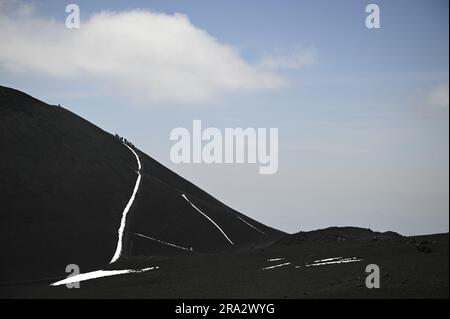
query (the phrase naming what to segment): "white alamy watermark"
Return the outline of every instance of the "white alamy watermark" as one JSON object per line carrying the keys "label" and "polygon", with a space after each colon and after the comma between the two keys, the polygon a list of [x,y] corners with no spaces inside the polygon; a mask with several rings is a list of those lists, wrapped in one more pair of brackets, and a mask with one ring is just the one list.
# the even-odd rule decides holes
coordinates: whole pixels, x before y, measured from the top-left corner
{"label": "white alamy watermark", "polygon": [[380,20],[380,7],[376,4],[371,4],[367,5],[365,10],[368,15],[366,18],[365,24],[368,29],[378,29],[381,27]]}
{"label": "white alamy watermark", "polygon": [[79,29],[80,27],[80,9],[78,5],[76,4],[71,3],[66,6],[65,11],[68,14],[66,18],[65,23],[66,27],[70,29]]}
{"label": "white alamy watermark", "polygon": [[370,289],[379,289],[380,287],[380,269],[378,265],[374,264],[369,264],[368,266],[367,264],[365,271],[369,274],[366,278],[365,283],[367,288]]}
{"label": "white alamy watermark", "polygon": [[[70,274],[66,277],[69,278],[76,276],[80,274],[80,267],[76,264],[70,264],[66,266],[66,273],[68,273]],[[78,282],[74,282],[72,283],[68,283],[67,282],[66,287],[70,289],[75,288],[80,288],[80,283]]]}
{"label": "white alamy watermark", "polygon": [[170,159],[174,164],[188,163],[224,164],[243,163],[255,164],[259,163],[259,174],[273,174],[277,172],[278,168],[278,128],[225,128],[223,133],[217,128],[209,127],[203,130],[201,120],[193,120],[192,133],[186,128],[179,127],[172,130],[170,134],[170,140],[176,141],[170,151]]}

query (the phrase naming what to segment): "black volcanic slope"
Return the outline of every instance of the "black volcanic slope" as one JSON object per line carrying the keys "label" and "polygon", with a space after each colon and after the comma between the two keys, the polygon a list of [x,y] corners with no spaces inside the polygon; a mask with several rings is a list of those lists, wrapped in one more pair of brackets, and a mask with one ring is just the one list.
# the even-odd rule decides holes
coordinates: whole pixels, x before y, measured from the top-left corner
{"label": "black volcanic slope", "polygon": [[[47,104],[16,90],[0,86],[0,246],[2,253],[0,264],[0,282],[24,281],[65,276],[65,267],[69,264],[78,264],[84,272],[102,267],[109,263],[115,251],[122,213],[132,193],[137,177],[137,162],[131,151],[112,135],[63,108]],[[239,247],[269,241],[279,237],[282,233],[259,223],[231,209],[140,151],[136,149],[142,164],[142,181],[134,203],[129,212],[125,235],[124,256],[185,254],[185,251],[138,236],[137,233],[185,247],[193,247],[195,252],[213,252],[237,249]],[[190,201],[217,223],[236,245],[231,245],[214,225],[198,212],[181,195],[186,194]],[[247,223],[257,228],[260,232],[251,227]]]}
{"label": "black volcanic slope", "polygon": [[[131,196],[138,176],[136,159],[133,153],[117,138],[61,107],[48,105],[16,90],[0,87],[0,250],[0,298],[284,298],[448,298],[448,262],[449,244],[448,233],[416,237],[404,237],[392,232],[381,233],[354,227],[335,227],[288,235],[265,226],[233,210],[136,149],[142,165],[140,187],[126,222],[123,257],[116,263],[107,265],[115,252],[122,213]],[[66,276],[65,266],[72,263],[80,265],[82,272],[100,269],[119,269],[158,267],[148,272],[103,278],[81,282],[81,289],[69,289],[65,286],[49,287],[51,283]],[[377,264],[380,269],[380,289],[366,289],[367,264]],[[357,260],[341,264],[313,265],[317,260],[339,257]],[[199,209],[217,223],[232,241],[233,246],[214,225],[183,198],[183,193]],[[193,247],[194,251],[188,251],[136,235],[138,234],[183,247]]]}

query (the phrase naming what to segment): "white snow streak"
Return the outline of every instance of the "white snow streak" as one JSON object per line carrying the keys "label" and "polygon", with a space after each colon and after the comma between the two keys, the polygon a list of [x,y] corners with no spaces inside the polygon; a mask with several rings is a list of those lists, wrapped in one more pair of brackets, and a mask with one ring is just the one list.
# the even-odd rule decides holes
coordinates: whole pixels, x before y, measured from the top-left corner
{"label": "white snow streak", "polygon": [[216,228],[220,230],[220,231],[223,235],[231,244],[231,245],[235,245],[234,244],[220,227],[208,216],[204,213],[198,208],[187,198],[185,194],[182,194],[182,197],[195,209],[211,222]]}
{"label": "white snow streak", "polygon": [[362,259],[358,259],[355,257],[351,258],[339,259],[338,260],[323,262],[316,262],[311,264],[307,264],[306,267],[311,267],[327,265],[336,264],[343,264],[347,263],[358,262],[362,261]]}
{"label": "white snow streak", "polygon": [[153,270],[160,269],[156,266],[154,267],[146,268],[139,270],[135,270],[131,269],[127,270],[100,270],[77,275],[69,277],[63,280],[61,280],[51,284],[50,286],[57,286],[80,282],[88,280],[119,275],[125,274],[136,273],[141,273]]}
{"label": "white snow streak", "polygon": [[285,258],[270,258],[272,259],[267,259],[267,262],[272,262],[285,260]]}
{"label": "white snow streak", "polygon": [[260,233],[264,235],[266,235],[265,233],[254,226],[248,222],[244,220],[244,219],[237,215],[236,216],[236,217],[246,224]]}
{"label": "white snow streak", "polygon": [[286,262],[288,263],[284,263],[276,265],[263,268],[261,269],[264,270],[268,270],[281,267],[290,265],[292,263],[290,262]]}
{"label": "white snow streak", "polygon": [[344,257],[333,257],[331,258],[322,259],[318,260],[315,260],[314,263],[325,262],[336,260],[342,259]]}
{"label": "white snow streak", "polygon": [[136,153],[131,147],[124,143],[125,146],[135,155],[138,165],[138,176],[132,195],[127,204],[122,214],[121,224],[118,233],[118,240],[116,249],[115,253],[110,262],[110,264],[118,260],[122,253],[123,245],[123,234],[125,229],[127,216],[129,210],[134,202],[135,196],[139,188],[141,177],[140,170],[141,172],[141,163],[139,157]]}
{"label": "white snow streak", "polygon": [[134,233],[138,236],[151,240],[176,248],[181,249],[187,251],[192,251],[188,248],[187,248],[180,246],[167,242],[161,240],[148,236],[138,233]]}

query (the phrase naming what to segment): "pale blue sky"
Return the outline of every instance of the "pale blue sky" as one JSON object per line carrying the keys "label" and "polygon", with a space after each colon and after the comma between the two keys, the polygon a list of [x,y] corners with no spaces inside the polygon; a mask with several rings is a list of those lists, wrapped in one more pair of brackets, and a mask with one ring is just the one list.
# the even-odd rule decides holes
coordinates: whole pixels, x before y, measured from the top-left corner
{"label": "pale blue sky", "polygon": [[[448,231],[449,191],[448,99],[441,105],[429,97],[438,89],[444,87],[448,95],[448,25],[448,1],[433,0],[397,1],[375,1],[381,8],[381,29],[371,31],[365,27],[365,7],[371,1],[164,1],[75,1],[81,8],[81,29],[89,17],[103,10],[121,11],[139,8],[171,15],[176,12],[187,15],[191,24],[212,36],[220,43],[235,48],[246,63],[256,66],[264,56],[287,56],[299,50],[313,50],[316,54],[316,61],[298,69],[281,69],[273,71],[290,85],[271,89],[239,90],[220,94],[204,102],[188,101],[184,102],[141,100],[103,90],[98,79],[56,75],[34,68],[21,70],[6,67],[0,56],[0,84],[20,89],[51,103],[59,103],[108,131],[126,136],[145,152],[238,210],[265,223],[289,232],[339,225],[352,225],[412,234]],[[201,119],[205,126],[224,127],[278,127],[280,136],[280,161],[278,174],[269,176],[259,175],[255,165],[176,165],[169,162],[170,132],[175,127],[191,127],[193,119]],[[66,3],[59,1],[28,1],[36,8],[32,18],[50,19],[64,27]]]}

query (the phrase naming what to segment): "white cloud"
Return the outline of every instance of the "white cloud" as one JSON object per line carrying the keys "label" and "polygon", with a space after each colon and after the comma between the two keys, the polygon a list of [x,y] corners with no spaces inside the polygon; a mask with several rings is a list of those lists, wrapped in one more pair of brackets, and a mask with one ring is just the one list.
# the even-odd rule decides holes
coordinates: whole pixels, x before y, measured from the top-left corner
{"label": "white cloud", "polygon": [[282,54],[280,53],[266,56],[262,59],[261,64],[264,67],[272,69],[292,69],[297,70],[303,68],[304,66],[316,63],[318,59],[318,51],[314,48],[309,48],[307,49],[299,49],[292,53],[288,54]]}
{"label": "white cloud", "polygon": [[446,83],[437,85],[430,90],[427,95],[427,99],[428,105],[434,107],[449,108],[449,84],[448,82]]}
{"label": "white cloud", "polygon": [[[240,90],[275,89],[285,85],[287,81],[273,70],[249,64],[230,46],[221,43],[205,31],[194,26],[185,15],[179,14],[170,15],[142,10],[137,10],[122,12],[100,12],[81,22],[81,29],[66,29],[64,22],[34,17],[31,9],[26,6],[20,6],[13,11],[0,0],[0,39],[2,46],[0,53],[0,67],[15,72],[51,76],[58,79],[68,79],[72,81],[92,81],[101,88],[110,88],[116,92],[129,96],[140,97],[147,101],[188,103],[205,101],[216,95]],[[299,57],[294,64],[302,64]]]}

